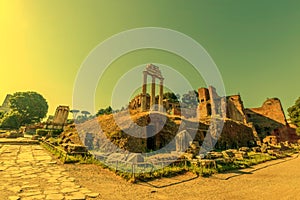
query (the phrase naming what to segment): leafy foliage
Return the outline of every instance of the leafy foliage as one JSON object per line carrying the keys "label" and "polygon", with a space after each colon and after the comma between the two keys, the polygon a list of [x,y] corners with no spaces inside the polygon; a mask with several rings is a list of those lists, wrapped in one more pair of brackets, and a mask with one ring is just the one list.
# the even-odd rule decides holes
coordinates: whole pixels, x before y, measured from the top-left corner
{"label": "leafy foliage", "polygon": [[99,110],[96,115],[97,116],[107,114],[111,114],[113,112],[113,108],[112,110],[111,106],[106,107],[108,108],[102,109],[104,108],[100,109]]}
{"label": "leafy foliage", "polygon": [[19,121],[19,125],[31,124],[36,122],[40,122],[46,115],[48,110],[48,105],[46,101],[43,96],[35,92],[18,92],[14,94],[13,94],[10,99],[10,109],[11,107],[13,113],[17,113],[18,115]]}
{"label": "leafy foliage", "polygon": [[20,127],[21,123],[20,118],[21,120],[21,115],[17,112],[12,111],[10,112],[9,112],[5,114],[4,114],[3,118],[1,118],[0,122],[0,126],[1,128],[5,128],[18,129]]}
{"label": "leafy foliage", "polygon": [[4,115],[5,113],[0,111],[0,120]]}
{"label": "leafy foliage", "polygon": [[182,101],[185,106],[184,107],[192,108],[197,107],[199,99],[198,101],[198,92],[194,90],[193,90],[191,91],[190,91],[182,96]]}
{"label": "leafy foliage", "polygon": [[179,100],[180,97],[177,93],[177,95],[172,92],[167,92],[163,94],[163,99],[167,99],[168,101],[172,103],[176,103],[180,101]]}
{"label": "leafy foliage", "polygon": [[80,111],[81,110],[73,109],[69,111],[71,112],[70,113],[74,114],[73,115],[73,118],[76,119],[77,115]]}
{"label": "leafy foliage", "polygon": [[82,114],[86,117],[91,114],[90,112],[86,111],[81,111]]}
{"label": "leafy foliage", "polygon": [[288,114],[292,123],[298,127],[297,129],[297,133],[300,134],[300,97],[296,100],[295,105],[291,106],[293,107],[288,108]]}

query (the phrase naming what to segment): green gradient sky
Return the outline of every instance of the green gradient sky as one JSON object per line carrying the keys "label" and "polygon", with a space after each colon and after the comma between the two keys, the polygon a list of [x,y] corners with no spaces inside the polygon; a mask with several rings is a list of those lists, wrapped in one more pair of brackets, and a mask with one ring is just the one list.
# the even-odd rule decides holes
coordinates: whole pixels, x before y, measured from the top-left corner
{"label": "green gradient sky", "polygon": [[[66,1],[56,0],[49,1],[41,0],[28,0],[24,1],[2,0],[0,4],[0,102],[9,93],[31,90],[39,92],[48,100],[50,108],[50,115],[54,112],[55,107],[61,104],[71,105],[73,86],[80,65],[92,49],[101,42],[113,35],[129,29],[148,26],[155,26],[173,29],[181,32],[191,37],[200,43],[209,53],[219,68],[224,81],[227,94],[233,94],[240,93],[246,107],[259,107],[267,97],[279,97],[282,101],[285,110],[300,96],[298,83],[300,72],[300,1],[284,0],[213,0],[199,1],[166,0],[88,1],[70,0]],[[135,66],[142,63],[163,63],[176,67],[185,67],[184,61],[173,55],[164,52],[148,50],[129,54],[124,56],[112,64],[105,85],[112,85],[126,70],[122,66]],[[108,104],[110,86],[104,91],[98,90],[96,97],[100,107]],[[198,83],[201,88],[203,83]]]}

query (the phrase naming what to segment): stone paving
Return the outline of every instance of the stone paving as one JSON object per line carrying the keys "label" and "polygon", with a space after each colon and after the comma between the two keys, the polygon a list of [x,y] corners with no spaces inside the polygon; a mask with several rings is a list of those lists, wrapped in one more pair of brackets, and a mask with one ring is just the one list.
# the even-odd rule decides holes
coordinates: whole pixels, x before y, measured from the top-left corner
{"label": "stone paving", "polygon": [[13,145],[5,144],[0,146],[0,200],[9,199],[20,199],[24,200],[31,199],[53,199],[57,200],[64,199],[84,199],[97,197],[99,194],[91,191],[75,183],[75,179],[61,166],[56,163],[56,160],[53,159],[48,152],[38,145]]}

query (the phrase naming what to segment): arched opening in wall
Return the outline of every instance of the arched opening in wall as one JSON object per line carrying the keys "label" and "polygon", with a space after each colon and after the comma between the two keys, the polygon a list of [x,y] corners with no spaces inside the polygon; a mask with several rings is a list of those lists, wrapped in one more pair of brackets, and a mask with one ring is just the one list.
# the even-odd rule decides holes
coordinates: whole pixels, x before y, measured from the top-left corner
{"label": "arched opening in wall", "polygon": [[210,117],[212,113],[211,107],[211,104],[207,104],[206,108],[207,106],[207,112]]}
{"label": "arched opening in wall", "polygon": [[153,150],[151,151],[155,150],[155,145],[156,141],[155,139],[155,135],[151,137],[148,136],[153,135],[154,131],[155,131],[155,127],[152,125],[148,125],[147,128],[147,142],[146,140],[147,144],[146,143],[147,147],[148,152],[149,151]]}

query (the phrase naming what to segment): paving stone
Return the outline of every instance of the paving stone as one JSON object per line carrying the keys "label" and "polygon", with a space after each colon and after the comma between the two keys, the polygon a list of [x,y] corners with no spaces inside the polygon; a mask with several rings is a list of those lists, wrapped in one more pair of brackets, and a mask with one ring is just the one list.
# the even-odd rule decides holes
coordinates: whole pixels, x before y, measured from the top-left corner
{"label": "paving stone", "polygon": [[35,195],[31,196],[22,198],[22,200],[32,200],[45,199],[45,195]]}
{"label": "paving stone", "polygon": [[79,190],[76,188],[64,188],[60,191],[63,193],[67,193],[76,192]]}
{"label": "paving stone", "polygon": [[21,191],[21,187],[19,186],[13,186],[6,189],[9,190],[15,193],[19,193]]}
{"label": "paving stone", "polygon": [[9,167],[0,166],[0,171],[3,171],[7,169]]}
{"label": "paving stone", "polygon": [[70,187],[75,186],[75,183],[73,182],[62,182],[61,185],[64,186],[72,186]]}
{"label": "paving stone", "polygon": [[81,191],[79,192],[86,193],[91,193],[91,191],[85,188],[83,188],[79,190]]}
{"label": "paving stone", "polygon": [[95,198],[99,196],[99,193],[87,193],[86,196],[91,198]]}
{"label": "paving stone", "polygon": [[19,200],[22,199],[18,196],[9,196],[8,199],[11,200]]}
{"label": "paving stone", "polygon": [[46,199],[48,200],[52,199],[50,200],[63,200],[64,199],[64,195],[60,194],[50,194],[46,196]]}
{"label": "paving stone", "polygon": [[59,181],[55,179],[50,179],[46,181],[50,183],[55,183]]}
{"label": "paving stone", "polygon": [[[66,199],[85,199],[87,193],[91,199],[100,194],[97,193],[93,193],[89,190],[80,186],[75,183],[75,178],[71,177],[69,173],[61,166],[57,165],[56,161],[53,161],[51,157],[44,149],[36,145],[26,145],[22,146],[18,145],[4,145],[0,150],[4,150],[5,154],[2,153],[0,157],[0,171],[1,175],[0,184],[0,199],[20,199],[24,200],[29,199],[56,199],[54,200],[64,199],[67,195]],[[2,197],[2,194],[7,191],[11,191],[13,193],[5,193],[9,196]]]}
{"label": "paving stone", "polygon": [[82,200],[86,199],[86,195],[83,194],[79,192],[74,192],[76,193],[73,193],[65,197],[65,199],[70,200]]}
{"label": "paving stone", "polygon": [[24,185],[20,187],[24,190],[25,189],[30,189],[39,187],[39,185],[37,184],[34,184],[30,185]]}
{"label": "paving stone", "polygon": [[69,177],[68,176],[67,180],[73,182],[75,181],[75,178]]}
{"label": "paving stone", "polygon": [[22,192],[20,195],[24,197],[27,197],[39,195],[42,193],[39,191],[35,191],[33,192]]}

